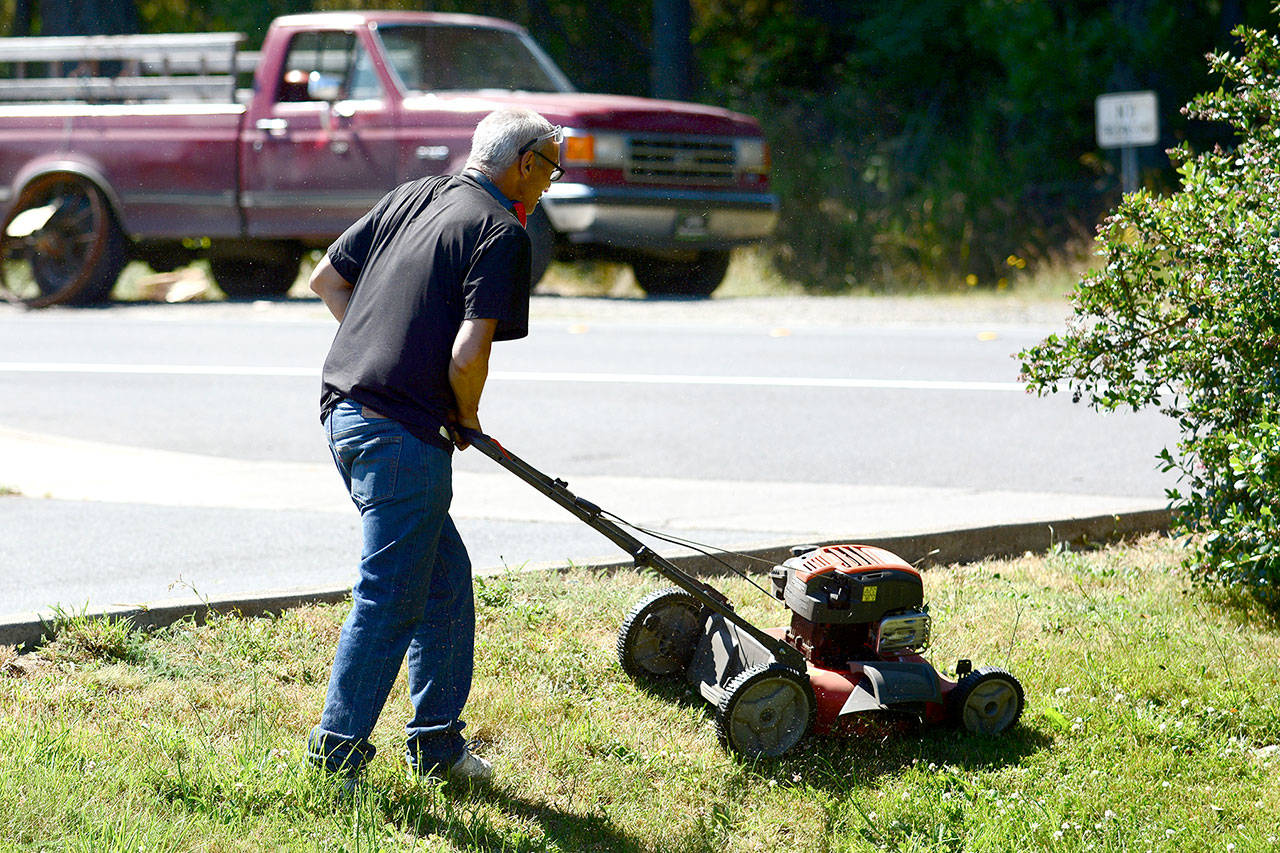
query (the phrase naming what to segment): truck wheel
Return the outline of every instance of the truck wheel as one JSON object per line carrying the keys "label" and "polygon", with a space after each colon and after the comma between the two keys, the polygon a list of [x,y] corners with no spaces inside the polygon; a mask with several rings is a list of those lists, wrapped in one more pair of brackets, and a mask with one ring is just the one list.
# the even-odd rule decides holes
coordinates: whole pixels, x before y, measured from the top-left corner
{"label": "truck wheel", "polygon": [[528,217],[527,229],[531,242],[531,262],[530,289],[534,289],[541,280],[554,257],[555,241],[555,234],[545,213],[540,206]]}
{"label": "truck wheel", "polygon": [[957,725],[963,725],[970,733],[991,735],[1000,733],[1012,726],[1020,717],[1024,704],[1024,694],[1022,686],[1016,678],[1005,670],[993,667],[983,667],[965,675],[947,697],[951,721]]}
{"label": "truck wheel", "polygon": [[716,723],[717,734],[723,743],[734,751],[745,756],[777,757],[790,750],[806,735],[816,715],[816,700],[808,677],[778,663],[750,667],[730,681],[717,708]]}
{"label": "truck wheel", "polygon": [[637,256],[631,264],[637,283],[649,296],[683,296],[708,297],[723,282],[730,260],[730,252],[726,250],[708,250],[697,253],[693,260],[678,260],[649,256]]}
{"label": "truck wheel", "polygon": [[0,291],[34,309],[56,304],[84,305],[105,302],[127,260],[126,240],[102,191],[86,179],[66,174],[48,174],[38,177],[24,189],[0,230]]}
{"label": "truck wheel", "polygon": [[689,593],[677,588],[667,588],[653,593],[637,604],[622,623],[616,645],[619,661],[625,673],[638,680],[659,680],[684,675],[702,632],[703,622],[700,603]]}
{"label": "truck wheel", "polygon": [[253,254],[213,254],[209,259],[211,274],[219,287],[230,298],[249,298],[278,297],[286,295],[297,278],[303,254],[301,247],[288,244],[277,246],[264,247]]}

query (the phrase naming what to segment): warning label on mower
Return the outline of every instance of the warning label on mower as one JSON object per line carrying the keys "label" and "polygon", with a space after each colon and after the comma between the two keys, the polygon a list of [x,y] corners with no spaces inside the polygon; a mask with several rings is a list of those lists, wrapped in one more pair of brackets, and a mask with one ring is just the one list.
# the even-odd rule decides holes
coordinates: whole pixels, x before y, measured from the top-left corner
{"label": "warning label on mower", "polygon": [[862,597],[862,602],[872,602],[876,601],[878,588],[875,586],[871,586],[867,587],[864,587]]}

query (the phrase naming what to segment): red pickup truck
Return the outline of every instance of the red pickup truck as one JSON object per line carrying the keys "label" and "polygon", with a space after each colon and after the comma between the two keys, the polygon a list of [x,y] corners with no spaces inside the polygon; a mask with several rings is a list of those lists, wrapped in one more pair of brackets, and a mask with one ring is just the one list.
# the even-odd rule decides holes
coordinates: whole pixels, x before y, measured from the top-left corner
{"label": "red pickup truck", "polygon": [[476,121],[503,104],[527,105],[565,128],[564,178],[552,187],[531,222],[536,282],[550,261],[599,258],[631,263],[639,285],[650,294],[708,295],[722,280],[732,247],[767,237],[777,220],[777,200],[769,191],[769,154],[757,123],[749,116],[693,104],[576,92],[563,74],[522,28],[505,21],[477,16],[382,12],[305,14],[280,18],[270,27],[255,63],[251,90],[236,89],[236,74],[246,68],[236,34],[0,39],[0,66],[11,70],[0,89],[0,293],[31,305],[102,302],[130,257],[165,271],[206,256],[217,284],[230,296],[279,295],[291,287],[305,252],[325,246],[390,188],[403,181],[461,169]]}

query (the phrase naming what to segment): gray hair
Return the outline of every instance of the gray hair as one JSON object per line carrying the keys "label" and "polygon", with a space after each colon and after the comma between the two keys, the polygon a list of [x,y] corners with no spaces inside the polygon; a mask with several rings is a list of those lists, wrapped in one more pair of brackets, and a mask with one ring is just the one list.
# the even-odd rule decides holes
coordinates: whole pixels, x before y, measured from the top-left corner
{"label": "gray hair", "polygon": [[493,112],[480,121],[474,132],[471,149],[465,168],[474,168],[494,178],[515,163],[519,157],[519,149],[531,141],[541,138],[552,138],[556,129],[548,120],[533,110],[522,108],[503,108]]}

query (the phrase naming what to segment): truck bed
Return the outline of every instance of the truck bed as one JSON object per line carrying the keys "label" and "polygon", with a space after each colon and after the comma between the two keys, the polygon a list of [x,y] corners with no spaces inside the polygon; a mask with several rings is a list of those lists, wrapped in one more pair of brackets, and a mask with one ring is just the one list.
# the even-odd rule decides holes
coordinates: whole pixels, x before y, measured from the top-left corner
{"label": "truck bed", "polygon": [[92,171],[96,184],[110,189],[115,209],[122,212],[125,231],[141,239],[196,236],[239,236],[237,145],[245,108],[236,104],[57,104],[0,105],[0,174],[9,179],[0,188],[0,203],[9,201],[10,187],[24,185],[24,175],[51,168],[75,152],[76,170]]}

